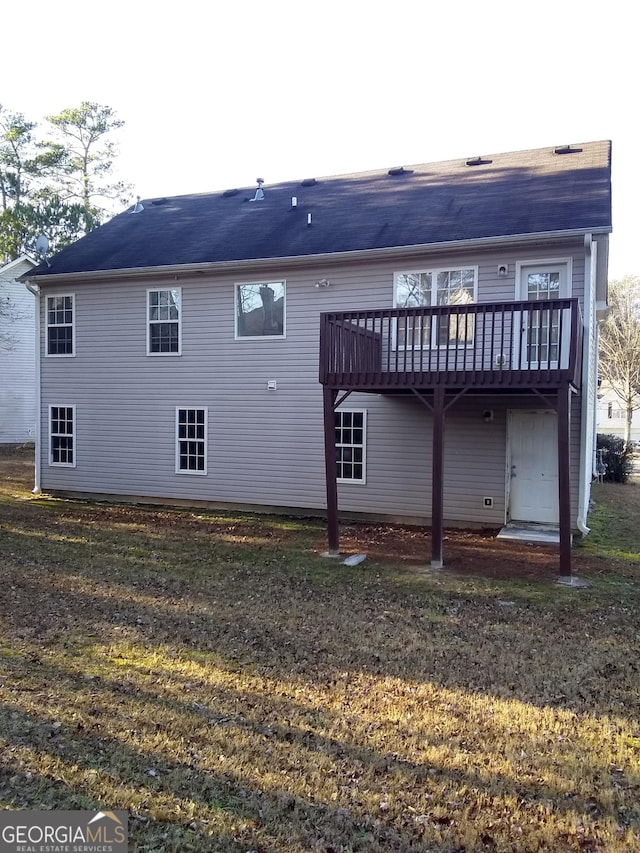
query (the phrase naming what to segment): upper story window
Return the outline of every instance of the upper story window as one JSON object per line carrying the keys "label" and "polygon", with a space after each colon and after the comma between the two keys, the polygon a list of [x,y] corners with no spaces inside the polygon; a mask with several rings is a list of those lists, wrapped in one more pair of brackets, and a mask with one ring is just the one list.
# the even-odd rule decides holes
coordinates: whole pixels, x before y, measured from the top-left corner
{"label": "upper story window", "polygon": [[564,298],[571,296],[571,259],[564,258],[553,261],[516,261],[516,298],[520,300],[534,301]]}
{"label": "upper story window", "polygon": [[[477,302],[478,267],[451,269],[436,269],[421,271],[397,273],[394,277],[394,298],[396,307],[405,308],[436,306],[464,306]],[[439,317],[415,317],[399,318],[397,332],[397,344],[398,348],[462,346],[473,345],[475,317],[462,311]]]}
{"label": "upper story window", "polygon": [[74,300],[74,295],[59,295],[57,296],[48,296],[46,302],[46,335],[47,347],[46,352],[48,356],[73,356],[75,351]]}
{"label": "upper story window", "polygon": [[270,282],[239,284],[235,284],[236,320],[236,338],[285,337],[285,282]]}
{"label": "upper story window", "polygon": [[181,288],[172,289],[156,289],[147,291],[148,309],[148,335],[147,354],[152,355],[181,354]]}

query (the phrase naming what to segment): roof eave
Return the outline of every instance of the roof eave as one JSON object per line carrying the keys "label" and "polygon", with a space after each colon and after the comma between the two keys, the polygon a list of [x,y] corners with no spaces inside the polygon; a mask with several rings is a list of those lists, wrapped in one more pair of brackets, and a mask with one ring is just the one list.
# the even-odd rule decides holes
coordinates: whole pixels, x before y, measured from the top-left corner
{"label": "roof eave", "polygon": [[191,264],[181,264],[88,271],[30,275],[29,271],[17,279],[23,282],[52,283],[63,281],[104,280],[128,278],[147,278],[185,274],[203,274],[209,272],[222,272],[227,270],[306,265],[317,263],[355,262],[361,260],[379,260],[430,253],[445,250],[458,250],[529,243],[536,243],[581,238],[587,233],[605,235],[611,233],[611,227],[586,228],[488,237],[420,244],[328,253],[232,260]]}

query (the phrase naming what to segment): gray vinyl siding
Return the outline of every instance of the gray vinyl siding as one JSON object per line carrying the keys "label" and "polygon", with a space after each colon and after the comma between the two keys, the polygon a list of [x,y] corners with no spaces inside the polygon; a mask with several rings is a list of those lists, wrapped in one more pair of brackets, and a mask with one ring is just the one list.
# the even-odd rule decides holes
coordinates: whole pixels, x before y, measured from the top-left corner
{"label": "gray vinyl siding", "polygon": [[[514,300],[516,261],[536,258],[530,248],[521,253],[510,247],[508,251],[447,254],[386,263],[272,268],[264,275],[248,269],[232,274],[150,280],[42,286],[44,295],[75,293],[76,352],[74,358],[42,358],[42,486],[44,490],[321,511],[326,507],[324,470],[322,390],[318,380],[319,315],[321,311],[392,307],[394,271],[439,267],[479,266],[478,301]],[[419,400],[353,394],[342,407],[367,409],[367,483],[339,485],[339,505],[346,512],[420,520],[428,519],[431,505],[431,421],[429,411]],[[445,517],[448,522],[496,525],[505,522],[506,409],[517,404],[540,409],[539,397],[511,399],[466,397],[447,412],[445,447]],[[235,339],[235,282],[286,281],[286,338]],[[155,287],[182,289],[182,355],[146,356],[147,290]],[[207,476],[175,473],[175,407],[208,408]],[[76,468],[55,468],[48,465],[48,405],[76,405]],[[582,246],[577,242],[572,253],[569,246],[539,249],[539,258],[573,256],[573,295],[582,296]],[[485,408],[494,408],[494,420],[486,425],[481,416]],[[320,277],[331,281],[328,288],[314,287]],[[482,507],[485,495],[494,499],[493,509]],[[498,277],[498,266],[507,263],[508,276]],[[277,391],[266,390],[269,379],[277,382]]]}
{"label": "gray vinyl siding", "polygon": [[[339,485],[339,505],[341,510],[379,515],[380,496],[384,495],[385,514],[398,520],[428,522],[431,512],[431,480],[432,424],[429,410],[418,399],[387,400],[369,395],[352,395],[342,408],[366,408],[368,417],[367,488],[343,483]],[[496,526],[505,523],[507,510],[507,411],[518,409],[537,411],[545,408],[539,397],[532,395],[511,397],[468,395],[452,406],[445,415],[444,513],[447,524]],[[576,518],[578,493],[577,473],[579,464],[580,416],[579,398],[573,397],[571,423],[572,517]],[[493,498],[493,508],[485,508],[482,503],[485,497]],[[492,410],[493,420],[485,422],[483,412]]]}

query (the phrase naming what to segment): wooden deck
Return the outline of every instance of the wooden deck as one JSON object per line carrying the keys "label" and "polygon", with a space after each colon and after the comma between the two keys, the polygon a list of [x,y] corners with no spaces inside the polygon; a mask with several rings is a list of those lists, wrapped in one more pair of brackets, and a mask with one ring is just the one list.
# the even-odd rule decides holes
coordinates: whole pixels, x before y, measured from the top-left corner
{"label": "wooden deck", "polygon": [[322,313],[320,333],[320,381],[323,385],[323,396],[329,554],[339,554],[339,539],[334,411],[352,391],[388,394],[416,393],[432,413],[431,510],[432,567],[443,566],[444,431],[446,410],[465,392],[507,393],[525,389],[539,394],[557,411],[558,420],[559,553],[560,575],[571,575],[570,424],[571,397],[580,387],[583,328],[578,299],[564,299]]}
{"label": "wooden deck", "polygon": [[378,393],[432,389],[441,385],[452,390],[471,387],[489,390],[533,388],[555,389],[565,386],[579,387],[582,322],[578,300],[569,298],[530,302],[509,302],[325,313],[321,315],[320,338],[320,383],[334,389],[370,391]]}

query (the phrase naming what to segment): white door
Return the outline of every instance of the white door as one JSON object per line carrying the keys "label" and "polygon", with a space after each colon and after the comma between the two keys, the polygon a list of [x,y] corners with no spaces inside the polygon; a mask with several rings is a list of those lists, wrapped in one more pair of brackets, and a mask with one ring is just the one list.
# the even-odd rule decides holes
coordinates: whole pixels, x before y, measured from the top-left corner
{"label": "white door", "polygon": [[558,501],[557,415],[552,411],[510,411],[508,421],[509,434],[508,439],[509,520],[514,521],[557,524],[559,516]]}
{"label": "white door", "polygon": [[[521,369],[555,369],[568,366],[570,323],[570,309],[547,309],[533,310],[522,314],[520,334],[514,336],[514,364],[520,364]],[[551,300],[570,296],[569,269],[569,261],[560,261],[556,263],[517,264],[517,299],[527,301]]]}

